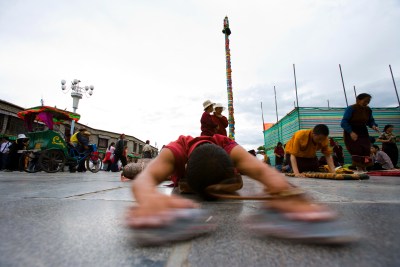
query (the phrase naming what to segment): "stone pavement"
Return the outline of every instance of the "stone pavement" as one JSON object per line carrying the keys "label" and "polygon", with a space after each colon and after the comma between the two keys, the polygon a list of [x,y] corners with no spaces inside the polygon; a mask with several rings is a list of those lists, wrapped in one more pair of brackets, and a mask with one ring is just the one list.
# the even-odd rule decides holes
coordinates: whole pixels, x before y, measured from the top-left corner
{"label": "stone pavement", "polygon": [[[354,224],[362,238],[357,244],[346,246],[321,246],[296,243],[269,238],[259,238],[251,236],[241,228],[240,219],[256,211],[260,205],[260,201],[227,201],[203,203],[203,206],[211,210],[220,226],[215,233],[188,241],[159,247],[142,248],[135,245],[132,238],[134,233],[123,226],[123,215],[126,208],[133,204],[128,183],[121,183],[117,173],[63,173],[49,174],[44,172],[33,174],[18,172],[0,172],[0,266],[247,266],[377,266],[400,266],[400,177],[373,177],[369,180],[357,181],[337,181],[312,179],[290,178],[290,181],[305,188],[314,198],[328,205],[340,213],[344,220]],[[245,186],[251,191],[255,184],[246,179]],[[168,194],[172,189],[160,186]]]}

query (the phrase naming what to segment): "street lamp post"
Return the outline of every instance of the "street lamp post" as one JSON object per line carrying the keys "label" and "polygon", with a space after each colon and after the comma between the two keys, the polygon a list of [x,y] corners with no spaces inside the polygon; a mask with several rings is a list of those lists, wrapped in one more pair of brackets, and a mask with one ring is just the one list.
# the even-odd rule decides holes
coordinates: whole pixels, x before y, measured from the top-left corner
{"label": "street lamp post", "polygon": [[[93,93],[94,87],[93,85],[82,87],[79,86],[80,80],[76,79],[75,79],[71,82],[71,86],[70,88],[71,92],[71,96],[73,99],[73,112],[75,113],[78,108],[79,100],[83,98],[81,96],[86,95],[86,97],[90,97]],[[65,80],[61,80],[61,87],[63,91],[67,90],[67,93],[69,89],[67,89]],[[70,133],[72,137],[74,130],[75,122],[76,121],[72,120],[71,125],[71,129]]]}

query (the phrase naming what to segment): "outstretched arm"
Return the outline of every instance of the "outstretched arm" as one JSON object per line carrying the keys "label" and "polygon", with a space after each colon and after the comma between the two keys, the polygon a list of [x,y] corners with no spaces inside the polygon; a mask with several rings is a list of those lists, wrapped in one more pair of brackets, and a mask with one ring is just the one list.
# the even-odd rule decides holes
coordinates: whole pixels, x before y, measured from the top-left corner
{"label": "outstretched arm", "polygon": [[156,186],[167,179],[174,172],[174,162],[175,160],[172,152],[165,147],[158,156],[153,160],[149,164],[135,179],[132,184],[132,192],[139,206],[128,212],[128,221],[131,226],[136,227],[154,225],[159,225],[163,224],[163,218],[168,219],[167,213],[172,209],[181,208],[194,208],[198,206],[197,204],[190,200],[173,195],[167,195],[159,192]]}
{"label": "outstretched arm", "polygon": [[260,182],[267,187],[270,193],[283,191],[292,187],[286,180],[284,176],[273,168],[269,167],[269,166],[247,152],[245,149],[238,145],[233,148],[230,154],[235,166],[240,173],[248,176]]}
{"label": "outstretched arm", "polygon": [[[240,173],[248,176],[260,182],[267,187],[268,194],[278,194],[293,191],[293,186],[289,184],[284,175],[253,157],[245,150],[240,146],[235,146],[232,150],[230,155],[236,167],[240,172]],[[323,220],[330,219],[335,217],[335,213],[329,211],[326,207],[319,205],[302,195],[287,197],[279,197],[272,199],[265,203],[265,205],[273,209],[279,210],[282,212],[288,212],[293,219],[306,220]]]}
{"label": "outstretched arm", "polygon": [[157,191],[156,186],[167,179],[168,176],[172,174],[174,167],[174,158],[172,152],[168,149],[163,149],[159,155],[137,176],[132,185],[132,190],[135,197],[139,204],[142,202],[145,202],[146,198],[145,195]]}

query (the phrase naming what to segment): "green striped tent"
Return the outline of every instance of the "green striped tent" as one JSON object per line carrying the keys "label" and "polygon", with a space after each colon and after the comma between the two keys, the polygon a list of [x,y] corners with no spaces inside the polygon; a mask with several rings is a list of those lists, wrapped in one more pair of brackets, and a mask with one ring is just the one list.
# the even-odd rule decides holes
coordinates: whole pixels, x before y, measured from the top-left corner
{"label": "green striped tent", "polygon": [[[275,164],[274,148],[279,141],[285,144],[297,130],[313,128],[316,124],[326,124],[330,130],[330,137],[334,138],[344,149],[345,159],[345,163],[351,163],[351,159],[345,147],[343,140],[343,130],[340,125],[341,120],[343,116],[345,108],[330,108],[308,107],[300,107],[294,109],[270,128],[264,131],[264,145],[266,149],[266,153],[270,157],[272,166]],[[394,131],[395,135],[400,136],[400,110],[399,106],[394,108],[372,108],[374,118],[381,131],[386,124],[391,124],[395,127]],[[379,134],[370,129],[370,136],[377,138]],[[382,144],[376,143],[380,146]]]}

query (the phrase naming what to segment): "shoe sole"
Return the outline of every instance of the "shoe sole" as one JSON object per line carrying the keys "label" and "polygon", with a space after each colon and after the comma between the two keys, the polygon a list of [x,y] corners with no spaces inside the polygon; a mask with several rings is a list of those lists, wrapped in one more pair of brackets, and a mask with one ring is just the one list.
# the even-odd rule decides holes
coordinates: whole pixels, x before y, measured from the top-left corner
{"label": "shoe sole", "polygon": [[342,222],[337,220],[321,221],[297,221],[286,218],[283,214],[270,210],[264,210],[256,215],[250,217],[246,220],[245,225],[251,232],[258,236],[270,236],[272,237],[293,240],[306,243],[323,244],[344,244],[356,242],[359,238],[359,237],[352,228]]}

